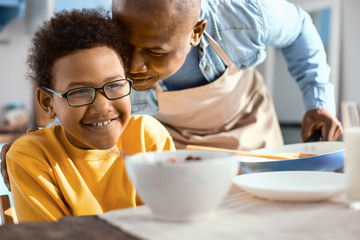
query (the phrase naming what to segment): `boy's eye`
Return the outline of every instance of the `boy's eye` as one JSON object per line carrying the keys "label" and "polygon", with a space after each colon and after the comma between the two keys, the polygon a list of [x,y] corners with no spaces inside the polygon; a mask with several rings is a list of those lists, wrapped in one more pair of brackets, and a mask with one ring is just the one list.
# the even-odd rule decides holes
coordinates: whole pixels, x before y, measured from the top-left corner
{"label": "boy's eye", "polygon": [[113,83],[106,85],[106,89],[120,88],[124,86],[126,84],[119,82],[115,83]]}
{"label": "boy's eye", "polygon": [[78,88],[80,89],[75,89],[71,91],[68,92],[68,96],[71,97],[80,97],[85,96],[90,94],[91,96],[93,89],[89,88]]}

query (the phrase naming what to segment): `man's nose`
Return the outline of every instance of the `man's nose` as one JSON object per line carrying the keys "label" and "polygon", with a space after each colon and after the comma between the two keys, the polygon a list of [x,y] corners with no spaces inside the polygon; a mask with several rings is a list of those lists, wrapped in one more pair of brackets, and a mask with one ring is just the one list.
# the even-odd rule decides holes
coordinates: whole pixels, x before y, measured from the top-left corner
{"label": "man's nose", "polygon": [[147,66],[144,54],[143,54],[141,49],[137,49],[135,48],[132,55],[131,62],[130,66],[129,71],[130,74],[134,74],[145,73],[147,70]]}

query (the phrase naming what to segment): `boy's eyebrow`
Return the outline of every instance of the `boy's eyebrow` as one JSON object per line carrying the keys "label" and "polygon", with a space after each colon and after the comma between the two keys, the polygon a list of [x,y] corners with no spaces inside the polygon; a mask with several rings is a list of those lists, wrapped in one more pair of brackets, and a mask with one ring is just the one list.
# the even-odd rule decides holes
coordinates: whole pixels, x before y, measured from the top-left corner
{"label": "boy's eyebrow", "polygon": [[[94,82],[86,81],[82,81],[80,82],[72,82],[67,85],[67,88],[72,88],[80,86],[94,86]],[[113,80],[121,79],[125,79],[126,77],[119,75],[115,75],[117,76],[112,76],[104,79],[103,82],[103,83]]]}
{"label": "boy's eyebrow", "polygon": [[68,84],[67,87],[67,88],[71,88],[79,86],[91,86],[94,84],[91,82],[72,82]]}

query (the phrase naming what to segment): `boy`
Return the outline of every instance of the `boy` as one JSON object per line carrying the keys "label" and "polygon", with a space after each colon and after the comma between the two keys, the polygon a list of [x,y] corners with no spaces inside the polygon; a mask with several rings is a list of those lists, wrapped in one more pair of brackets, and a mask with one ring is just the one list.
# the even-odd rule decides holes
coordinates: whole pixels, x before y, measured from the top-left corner
{"label": "boy", "polygon": [[151,116],[131,116],[130,94],[132,81],[125,78],[125,67],[128,61],[130,49],[126,43],[120,27],[107,18],[91,10],[73,11],[69,12],[65,11],[57,14],[40,29],[35,34],[28,59],[30,74],[37,88],[36,93],[37,101],[50,117],[58,117],[61,123],[26,135],[15,141],[7,155],[7,162],[15,208],[19,221],[54,221],[64,216],[73,216],[95,214],[100,214],[113,209],[120,208],[134,207],[141,202],[127,176],[122,153],[131,154],[148,151],[175,150],[174,145],[170,136],[163,126]]}

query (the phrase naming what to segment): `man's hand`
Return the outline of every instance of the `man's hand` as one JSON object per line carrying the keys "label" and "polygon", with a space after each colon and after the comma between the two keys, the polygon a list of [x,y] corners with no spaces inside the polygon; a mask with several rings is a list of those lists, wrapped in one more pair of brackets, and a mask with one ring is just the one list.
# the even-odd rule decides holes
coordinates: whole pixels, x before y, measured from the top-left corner
{"label": "man's hand", "polygon": [[4,181],[5,184],[9,191],[11,191],[10,185],[9,178],[7,171],[6,158],[6,154],[10,148],[13,142],[12,142],[4,145],[1,151],[1,173],[3,177]]}
{"label": "man's hand", "polygon": [[306,112],[303,119],[302,123],[302,127],[301,136],[303,141],[306,141],[316,130],[321,129],[321,133],[323,141],[334,141],[342,135],[343,131],[340,121],[327,110],[323,109],[314,109]]}
{"label": "man's hand", "polygon": [[[6,159],[6,155],[10,148],[13,143],[14,142],[11,142],[4,145],[1,151],[1,173],[3,177],[4,182],[9,191],[11,191],[10,183],[8,174],[7,169]],[[38,130],[42,128],[31,128],[27,130],[27,134],[28,133]]]}

